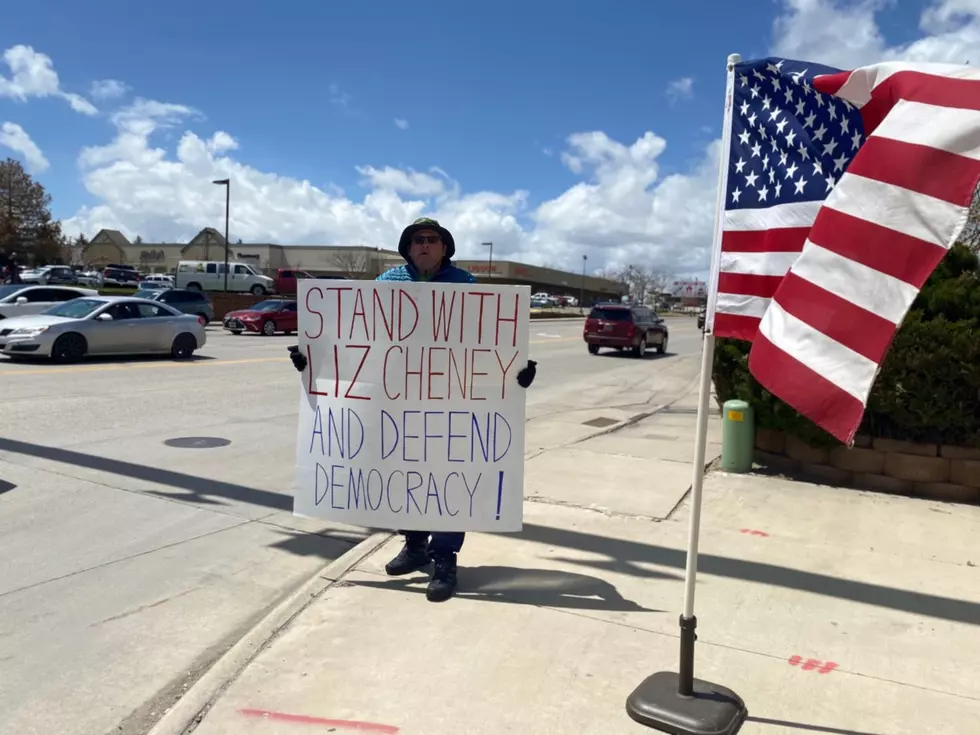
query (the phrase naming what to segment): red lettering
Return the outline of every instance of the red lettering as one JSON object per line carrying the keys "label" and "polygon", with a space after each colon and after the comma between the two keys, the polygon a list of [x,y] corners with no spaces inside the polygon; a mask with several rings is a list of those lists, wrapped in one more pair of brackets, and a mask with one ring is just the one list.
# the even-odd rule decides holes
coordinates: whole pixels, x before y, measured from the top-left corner
{"label": "red lettering", "polygon": [[318,391],[314,389],[314,364],[312,359],[311,348],[309,344],[306,347],[307,356],[308,384],[307,392],[312,395],[329,396],[328,393]]}
{"label": "red lettering", "polygon": [[[467,396],[466,384],[467,366],[467,350],[463,349],[463,368],[462,375],[460,375],[459,366],[457,362],[455,350],[450,349],[449,354],[449,370],[455,373],[457,382],[460,392],[460,397],[465,400]],[[452,398],[451,392],[452,390],[452,381],[450,378],[448,389],[448,398]]]}
{"label": "red lettering", "polygon": [[339,348],[336,344],[333,346],[335,378],[334,381],[334,395],[339,397]]}
{"label": "red lettering", "polygon": [[[399,289],[398,333],[398,337],[399,341],[403,341],[413,334],[418,325],[419,313],[417,305],[412,296],[402,289]],[[412,326],[406,335],[403,332],[403,315],[405,312],[405,298],[410,303],[414,312],[414,318]]]}
{"label": "red lettering", "polygon": [[438,347],[430,347],[428,353],[428,387],[427,396],[429,400],[443,400],[443,396],[434,396],[432,390],[432,380],[433,376],[444,376],[446,373],[433,370],[432,361],[433,353],[437,351],[442,352],[448,348]]}
{"label": "red lettering", "polygon": [[476,296],[480,298],[479,312],[478,317],[478,339],[477,337],[478,344],[483,344],[483,326],[484,304],[484,300],[488,297],[492,297],[493,293],[483,292],[472,292],[468,295]]}
{"label": "red lettering", "polygon": [[433,341],[438,342],[440,327],[443,335],[443,342],[448,341],[448,336],[455,308],[455,303],[457,292],[452,292],[447,316],[446,309],[446,291],[439,291],[441,297],[437,314],[436,303],[437,293],[434,289],[432,292],[432,316],[433,322],[432,326],[433,336]]}
{"label": "red lettering", "polygon": [[422,396],[422,384],[423,366],[425,347],[420,348],[419,365],[417,372],[409,368],[410,348],[406,348],[405,353],[405,392],[406,400],[408,397],[408,386],[409,376],[417,375],[419,384],[417,394],[420,399]]}
{"label": "red lettering", "polygon": [[364,350],[363,354],[354,375],[349,384],[344,396],[346,398],[362,400],[371,400],[371,396],[352,395],[351,392],[356,384],[360,373],[364,365],[371,350],[371,345],[347,345],[347,350],[356,349]]}
{"label": "red lettering", "polygon": [[393,289],[388,292],[391,300],[390,307],[391,320],[389,322],[389,315],[385,313],[384,305],[381,301],[379,292],[376,288],[373,292],[372,305],[373,312],[372,317],[373,330],[371,339],[376,341],[377,337],[376,331],[378,318],[378,310],[380,310],[385,332],[386,332],[390,341],[394,339],[394,313],[395,309],[394,302],[395,294]]}
{"label": "red lettering", "polygon": [[354,289],[351,287],[347,287],[333,286],[326,289],[328,291],[337,291],[337,302],[336,309],[337,327],[336,338],[341,339],[341,326],[342,292],[345,291],[350,291]]}
{"label": "red lettering", "polygon": [[370,339],[368,327],[366,319],[366,313],[363,298],[363,290],[357,289],[355,296],[355,301],[349,333],[348,339],[352,338],[356,317],[361,316],[364,334],[364,339]]}
{"label": "red lettering", "polygon": [[519,295],[515,293],[514,298],[515,302],[513,318],[503,318],[501,315],[501,307],[502,295],[498,293],[497,298],[496,321],[495,330],[494,347],[499,346],[500,326],[502,322],[510,322],[513,326],[513,330],[512,347],[516,347],[516,342],[518,315]]}
{"label": "red lettering", "polygon": [[501,398],[502,400],[506,398],[507,374],[519,354],[516,350],[505,369],[501,361],[499,352],[495,350],[494,353],[502,372],[501,391]]}
{"label": "red lettering", "polygon": [[388,372],[387,370],[389,357],[392,350],[397,350],[403,353],[404,351],[402,347],[397,345],[389,347],[385,354],[383,365],[383,384],[386,395],[389,400],[396,400],[401,397],[401,394],[392,395],[388,390],[387,381]]}
{"label": "red lettering", "polygon": [[492,350],[487,349],[474,349],[471,351],[470,370],[470,400],[486,400],[486,397],[476,397],[474,390],[474,378],[477,376],[485,376],[489,373],[483,372],[477,372],[475,367],[476,357],[476,353],[487,353]]}
{"label": "red lettering", "polygon": [[320,322],[319,331],[315,334],[310,334],[307,330],[304,335],[309,339],[317,339],[323,334],[324,322],[322,313],[312,308],[310,304],[310,297],[314,292],[318,292],[322,301],[324,296],[323,291],[318,287],[312,287],[307,293],[305,301],[307,310],[312,314],[316,315]]}

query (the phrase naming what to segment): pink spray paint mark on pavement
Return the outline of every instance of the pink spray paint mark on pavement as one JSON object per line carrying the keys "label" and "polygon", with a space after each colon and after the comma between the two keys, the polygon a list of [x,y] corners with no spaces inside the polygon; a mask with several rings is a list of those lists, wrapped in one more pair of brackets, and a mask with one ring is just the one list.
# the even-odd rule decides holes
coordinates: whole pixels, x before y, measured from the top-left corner
{"label": "pink spray paint mark on pavement", "polygon": [[314,725],[332,727],[337,729],[376,735],[395,735],[400,732],[398,727],[384,724],[358,721],[326,718],[307,715],[286,713],[259,709],[246,708],[238,710],[241,715],[248,718],[269,720],[300,725]]}

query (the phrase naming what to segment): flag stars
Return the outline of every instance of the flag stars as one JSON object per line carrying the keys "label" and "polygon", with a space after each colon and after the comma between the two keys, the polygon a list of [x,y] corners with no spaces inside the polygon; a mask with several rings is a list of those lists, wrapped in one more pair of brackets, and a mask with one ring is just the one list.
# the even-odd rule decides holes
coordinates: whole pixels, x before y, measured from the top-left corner
{"label": "flag stars", "polygon": [[767,130],[763,127],[760,126],[759,133],[761,140],[767,140],[768,138],[768,134]]}
{"label": "flag stars", "polygon": [[804,129],[808,128],[812,128],[813,125],[816,119],[816,115],[812,112],[806,117],[803,125]]}
{"label": "flag stars", "polygon": [[786,167],[787,162],[788,158],[788,153],[786,152],[781,152],[779,156],[780,158],[780,164],[781,166]]}
{"label": "flag stars", "polygon": [[761,145],[757,143],[751,147],[752,152],[751,157],[761,157]]}
{"label": "flag stars", "polygon": [[742,193],[740,189],[736,187],[732,192],[732,197],[733,203],[739,203],[740,197]]}
{"label": "flag stars", "polygon": [[769,110],[771,106],[772,100],[767,95],[762,98],[762,106],[764,110]]}
{"label": "flag stars", "polygon": [[861,145],[861,139],[862,137],[860,132],[856,131],[853,135],[851,139],[852,146],[852,150],[857,150]]}
{"label": "flag stars", "polygon": [[846,116],[842,116],[840,121],[841,135],[848,135],[850,132],[849,127],[850,123],[849,120]]}
{"label": "flag stars", "polygon": [[775,197],[778,198],[781,196],[782,183],[776,183],[775,188]]}
{"label": "flag stars", "polygon": [[752,115],[747,118],[747,122],[748,122],[750,126],[754,128],[756,125],[757,116],[753,111]]}
{"label": "flag stars", "polygon": [[758,192],[759,201],[766,201],[769,193],[768,187],[763,186]]}
{"label": "flag stars", "polygon": [[746,181],[745,182],[746,186],[756,187],[757,178],[758,180],[758,175],[751,171],[746,177]]}
{"label": "flag stars", "polygon": [[754,85],[749,89],[752,99],[758,98],[760,90],[758,85]]}
{"label": "flag stars", "polygon": [[777,107],[773,109],[770,113],[770,122],[776,121],[782,113],[782,110]]}
{"label": "flag stars", "polygon": [[748,145],[750,141],[750,135],[747,130],[743,130],[738,136],[738,137],[742,145]]}
{"label": "flag stars", "polygon": [[746,164],[746,162],[740,157],[738,161],[735,161],[736,173],[741,174],[743,169]]}
{"label": "flag stars", "polygon": [[797,165],[794,161],[786,170],[786,179],[792,179],[795,175],[795,174],[798,169]]}
{"label": "flag stars", "polygon": [[801,144],[798,150],[799,155],[802,160],[809,160],[809,150],[803,142]]}
{"label": "flag stars", "polygon": [[749,103],[747,102],[743,102],[740,108],[740,113],[743,117],[748,115],[749,107]]}
{"label": "flag stars", "polygon": [[808,182],[801,177],[799,180],[794,182],[795,194],[803,194],[805,186]]}
{"label": "flag stars", "polygon": [[826,187],[826,191],[831,191],[834,187],[836,182],[833,175],[829,175],[825,177]]}
{"label": "flag stars", "polygon": [[834,152],[838,145],[838,141],[832,138],[828,143],[824,144],[823,148],[825,156],[832,156]]}
{"label": "flag stars", "polygon": [[768,170],[768,175],[769,183],[771,184],[775,183],[775,173],[776,173],[774,168]]}
{"label": "flag stars", "polygon": [[791,88],[787,86],[784,93],[785,99],[786,104],[789,105],[793,104],[793,98],[794,100],[793,92]]}
{"label": "flag stars", "polygon": [[835,106],[832,102],[828,106],[828,114],[830,120],[837,120],[837,111]]}
{"label": "flag stars", "polygon": [[819,92],[814,95],[817,106],[822,108],[825,104],[824,96]]}
{"label": "flag stars", "polygon": [[782,134],[787,124],[788,124],[788,120],[784,119],[778,122],[775,126],[778,132],[778,133]]}
{"label": "flag stars", "polygon": [[748,78],[745,74],[741,74],[739,75],[740,85],[741,87],[745,87],[748,83]]}
{"label": "flag stars", "polygon": [[796,137],[797,133],[791,129],[786,135],[786,141],[787,147],[792,147]]}
{"label": "flag stars", "polygon": [[752,72],[752,73],[754,77],[761,81],[765,81],[765,76],[756,69],[755,68]]}
{"label": "flag stars", "polygon": [[834,159],[834,171],[843,171],[844,168],[848,160],[846,154],[842,153],[838,158]]}
{"label": "flag stars", "polygon": [[815,161],[812,163],[814,175],[823,175],[822,165],[819,161]]}
{"label": "flag stars", "polygon": [[796,117],[802,117],[805,111],[805,101],[801,100],[796,103],[795,111]]}
{"label": "flag stars", "polygon": [[763,171],[768,170],[769,166],[769,163],[770,159],[768,154],[762,158],[762,167]]}
{"label": "flag stars", "polygon": [[826,127],[822,123],[819,128],[815,129],[812,136],[814,140],[822,140],[827,131]]}

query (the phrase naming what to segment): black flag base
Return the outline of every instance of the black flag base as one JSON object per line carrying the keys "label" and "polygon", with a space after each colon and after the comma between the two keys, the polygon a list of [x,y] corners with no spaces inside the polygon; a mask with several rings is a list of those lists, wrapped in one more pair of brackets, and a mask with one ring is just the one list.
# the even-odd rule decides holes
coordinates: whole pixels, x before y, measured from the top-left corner
{"label": "black flag base", "polygon": [[653,729],[672,735],[735,735],[741,728],[747,716],[746,706],[739,696],[727,688],[715,684],[693,679],[693,696],[683,696],[679,694],[680,676],[673,672],[658,672],[645,679],[628,698],[626,707],[629,715],[634,721]]}
{"label": "black flag base", "polygon": [[697,621],[695,617],[686,618],[682,615],[680,619],[680,672],[658,672],[646,678],[627,699],[626,707],[628,715],[635,721],[650,728],[672,735],[734,735],[739,732],[748,714],[744,701],[729,688],[693,678]]}

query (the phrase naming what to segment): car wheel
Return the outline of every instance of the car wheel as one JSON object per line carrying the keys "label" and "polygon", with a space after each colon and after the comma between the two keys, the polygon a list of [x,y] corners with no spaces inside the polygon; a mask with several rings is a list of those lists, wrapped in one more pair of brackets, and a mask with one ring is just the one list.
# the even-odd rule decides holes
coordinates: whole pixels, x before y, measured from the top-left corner
{"label": "car wheel", "polygon": [[262,331],[263,335],[268,336],[274,336],[276,332],[276,327],[274,322],[270,320],[266,320],[263,324]]}
{"label": "car wheel", "polygon": [[68,363],[80,360],[85,354],[87,350],[87,344],[85,340],[81,335],[74,333],[70,333],[61,336],[56,340],[52,348],[52,357],[56,362]]}
{"label": "car wheel", "polygon": [[637,346],[633,350],[633,355],[636,357],[642,358],[645,356],[647,349],[647,343],[646,336],[642,335]]}
{"label": "car wheel", "polygon": [[590,344],[589,346],[588,344],[588,350],[589,354],[593,355],[597,355],[599,352],[599,346]]}
{"label": "car wheel", "polygon": [[198,291],[202,291],[202,288],[200,284],[195,282],[194,282],[187,284],[187,289],[190,290]]}
{"label": "car wheel", "polygon": [[266,289],[262,285],[256,284],[251,289],[251,293],[256,296],[265,295]]}
{"label": "car wheel", "polygon": [[665,334],[661,343],[657,347],[657,352],[660,354],[664,354],[667,352],[668,342],[668,336],[669,335]]}
{"label": "car wheel", "polygon": [[230,330],[233,335],[240,335],[242,334],[242,330]]}
{"label": "car wheel", "polygon": [[184,360],[189,359],[197,348],[197,343],[196,338],[192,335],[187,333],[183,333],[176,336],[172,344],[171,353],[174,360]]}
{"label": "car wheel", "polygon": [[210,321],[206,314],[202,313],[198,313],[197,316],[203,321],[203,325],[206,326],[208,325]]}

